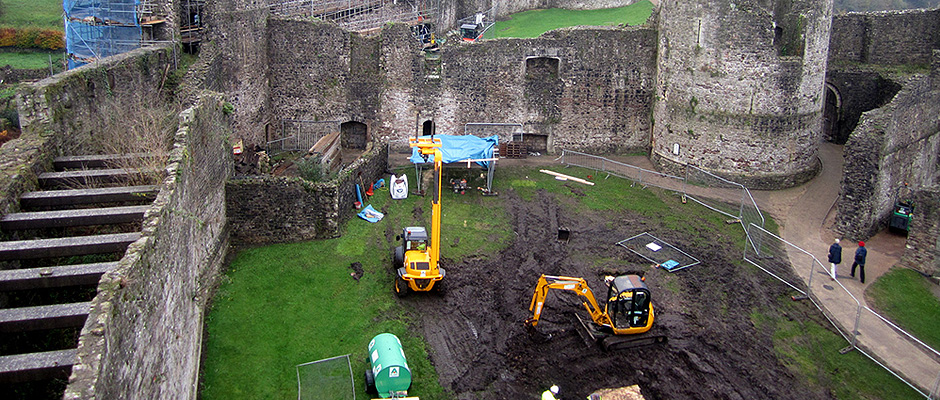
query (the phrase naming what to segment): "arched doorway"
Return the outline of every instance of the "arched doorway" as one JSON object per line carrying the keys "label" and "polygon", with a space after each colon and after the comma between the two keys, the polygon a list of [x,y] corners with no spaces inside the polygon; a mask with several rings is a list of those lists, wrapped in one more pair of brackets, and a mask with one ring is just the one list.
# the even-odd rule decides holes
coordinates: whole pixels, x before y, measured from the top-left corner
{"label": "arched doorway", "polygon": [[840,130],[840,119],[842,103],[841,95],[836,87],[829,83],[825,83],[825,100],[823,112],[823,136],[827,142],[844,143],[847,137],[842,137]]}
{"label": "arched doorway", "polygon": [[436,128],[434,122],[431,120],[427,120],[423,123],[422,128],[422,135],[425,136],[436,134],[435,133]]}
{"label": "arched doorway", "polygon": [[368,141],[368,128],[366,124],[356,121],[348,121],[341,124],[341,144],[343,148],[350,149],[365,149]]}

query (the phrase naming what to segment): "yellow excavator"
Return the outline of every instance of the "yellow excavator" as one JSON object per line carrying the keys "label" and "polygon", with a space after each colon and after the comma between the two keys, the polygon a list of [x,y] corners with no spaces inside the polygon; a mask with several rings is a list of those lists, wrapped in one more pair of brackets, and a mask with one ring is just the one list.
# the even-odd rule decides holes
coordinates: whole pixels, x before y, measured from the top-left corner
{"label": "yellow excavator", "polygon": [[534,313],[525,322],[526,326],[534,328],[538,323],[550,289],[568,291],[576,294],[591,317],[593,324],[588,324],[576,313],[578,319],[590,339],[597,342],[606,350],[616,350],[667,342],[667,337],[649,333],[654,321],[654,311],[651,299],[651,293],[643,278],[637,275],[623,275],[615,277],[604,277],[608,287],[606,302],[603,306],[599,305],[591,289],[583,278],[561,276],[541,275],[536,286],[529,309]]}
{"label": "yellow excavator", "polygon": [[410,146],[418,148],[419,152],[426,162],[432,155],[434,165],[431,197],[432,203],[432,218],[430,235],[424,227],[406,227],[396,239],[404,241],[403,245],[395,247],[393,265],[396,270],[395,293],[400,297],[407,295],[409,291],[424,292],[435,290],[439,292],[444,292],[443,279],[445,275],[445,270],[439,266],[440,251],[441,201],[441,188],[442,154],[440,149],[442,145],[441,139],[434,139],[433,135],[428,138],[412,138],[409,142]]}

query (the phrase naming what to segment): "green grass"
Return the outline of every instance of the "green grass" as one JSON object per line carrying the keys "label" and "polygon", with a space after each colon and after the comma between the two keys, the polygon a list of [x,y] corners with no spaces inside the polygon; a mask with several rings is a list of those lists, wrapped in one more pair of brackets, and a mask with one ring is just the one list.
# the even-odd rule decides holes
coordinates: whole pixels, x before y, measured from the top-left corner
{"label": "green grass", "polygon": [[511,15],[509,20],[496,22],[496,24],[487,30],[485,38],[535,38],[548,31],[565,27],[580,26],[609,26],[621,24],[638,25],[645,23],[651,15],[653,7],[651,1],[645,0],[628,6],[608,9],[590,10],[568,10],[556,8],[526,11]]}
{"label": "green grass", "polygon": [[870,285],[866,292],[866,298],[880,314],[891,320],[908,332],[935,349],[940,349],[940,314],[940,301],[931,291],[929,285],[933,285],[918,272],[903,268],[892,268]]}
{"label": "green grass", "polygon": [[[397,234],[404,226],[428,224],[431,213],[429,197],[410,196],[404,201],[391,200],[387,190],[379,190],[368,203],[377,209],[386,211],[386,218],[374,225],[355,217],[345,225],[343,236],[339,239],[267,246],[240,251],[230,265],[207,319],[206,359],[203,372],[201,397],[207,399],[252,398],[291,398],[297,395],[296,364],[350,353],[358,398],[368,398],[362,387],[362,374],[366,368],[366,348],[371,338],[380,333],[391,332],[401,339],[413,376],[412,393],[424,399],[449,399],[453,397],[437,384],[437,375],[430,363],[425,342],[411,330],[412,314],[393,295],[390,268],[392,243],[386,242],[385,231],[389,230]],[[471,256],[495,254],[509,243],[511,235],[499,197],[483,197],[477,194],[461,195],[446,190],[443,195],[442,257],[446,260],[459,260]],[[366,274],[357,282],[351,278],[349,266],[354,262],[361,262]],[[494,211],[480,214],[481,207]],[[415,208],[424,210],[416,218]]]}
{"label": "green grass", "polygon": [[63,13],[64,15],[62,0],[2,0],[2,15],[0,15],[0,27],[12,27],[19,28],[34,27],[48,29],[64,30]]}
{"label": "green grass", "polygon": [[[848,344],[843,337],[825,328],[817,321],[794,319],[785,315],[792,315],[780,309],[774,312],[786,314],[775,318],[754,310],[749,316],[758,329],[770,329],[774,331],[773,340],[777,355],[789,369],[805,379],[809,385],[823,388],[831,393],[838,399],[913,399],[919,397],[918,393],[856,350],[842,355],[838,352]],[[788,299],[781,299],[779,304],[788,305]]]}
{"label": "green grass", "polygon": [[53,67],[56,72],[60,72],[62,63],[65,56],[65,52],[59,52],[53,53],[42,51],[11,51],[7,52],[0,52],[0,65],[9,65],[16,69],[48,69],[49,65],[50,55],[53,63]]}
{"label": "green grass", "polygon": [[[366,398],[362,383],[368,341],[381,332],[392,332],[400,338],[414,378],[410,393],[426,400],[451,399],[454,395],[438,385],[437,374],[428,358],[427,344],[412,328],[417,316],[393,295],[390,250],[394,243],[387,242],[386,233],[398,234],[403,226],[428,223],[430,216],[430,198],[410,195],[406,200],[390,200],[387,190],[379,190],[368,203],[387,213],[385,219],[373,225],[355,217],[344,226],[343,236],[337,239],[259,247],[239,251],[230,265],[207,318],[206,358],[203,366],[200,396],[206,400],[237,398],[292,398],[298,394],[295,365],[350,353],[358,398]],[[668,229],[684,230],[693,241],[728,240],[743,245],[743,231],[738,224],[726,224],[727,218],[692,202],[683,205],[677,195],[657,189],[645,189],[619,178],[592,177],[594,186],[556,180],[553,176],[528,168],[498,169],[494,189],[504,192],[498,197],[484,197],[477,194],[457,195],[445,188],[443,195],[442,257],[451,263],[469,257],[493,257],[510,243],[513,233],[503,207],[507,192],[513,191],[524,199],[533,200],[540,189],[557,195],[564,207],[573,212],[634,210],[644,217],[662,221]],[[755,310],[750,316],[756,327],[775,331],[774,347],[785,364],[809,384],[833,392],[839,399],[868,398],[915,398],[913,391],[856,351],[842,356],[838,352],[847,342],[817,321],[793,319],[787,311],[775,311],[770,315]],[[554,167],[546,168],[584,179],[595,172],[587,169]],[[357,282],[349,276],[352,262],[361,262],[366,274]],[[668,291],[679,292],[684,288],[674,278],[663,283]],[[600,267],[618,260],[584,260]],[[444,181],[458,174],[474,174],[450,169]],[[414,189],[413,168],[402,168],[409,173],[409,181]],[[477,175],[470,187],[482,186]],[[740,268],[753,268],[739,261]],[[790,300],[780,299],[786,308]]]}

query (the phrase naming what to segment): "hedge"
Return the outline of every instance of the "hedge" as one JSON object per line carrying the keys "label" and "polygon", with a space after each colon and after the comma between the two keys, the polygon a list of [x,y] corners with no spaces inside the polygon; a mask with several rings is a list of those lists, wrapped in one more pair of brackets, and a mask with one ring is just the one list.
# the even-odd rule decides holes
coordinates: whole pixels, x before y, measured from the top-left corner
{"label": "hedge", "polygon": [[0,28],[0,47],[35,48],[51,50],[57,50],[65,48],[64,32],[55,30],[35,28]]}

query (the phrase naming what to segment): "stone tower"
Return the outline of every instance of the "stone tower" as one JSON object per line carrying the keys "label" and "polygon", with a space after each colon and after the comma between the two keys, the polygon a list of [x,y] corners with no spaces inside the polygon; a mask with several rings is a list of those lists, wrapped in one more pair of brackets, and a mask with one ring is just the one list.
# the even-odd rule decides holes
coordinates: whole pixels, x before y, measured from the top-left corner
{"label": "stone tower", "polygon": [[832,0],[661,0],[659,21],[660,34],[656,100],[653,113],[654,123],[651,147],[652,159],[667,171],[678,172],[683,164],[690,164],[757,188],[791,186],[808,180],[818,171],[819,162],[816,156],[821,135],[825,79],[831,20]]}

